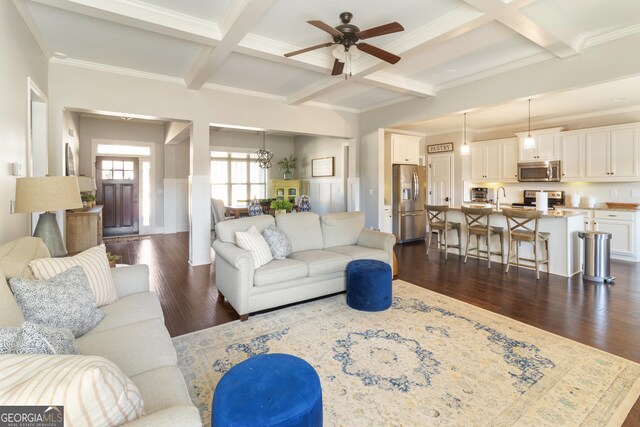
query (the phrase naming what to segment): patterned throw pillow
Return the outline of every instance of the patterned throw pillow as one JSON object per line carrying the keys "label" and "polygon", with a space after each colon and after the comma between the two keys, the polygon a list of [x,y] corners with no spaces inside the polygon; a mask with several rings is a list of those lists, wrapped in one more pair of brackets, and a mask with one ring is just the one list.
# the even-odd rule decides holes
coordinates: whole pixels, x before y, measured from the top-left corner
{"label": "patterned throw pillow", "polygon": [[238,246],[250,252],[254,260],[254,265],[256,269],[269,262],[273,259],[270,248],[265,239],[260,233],[255,226],[251,226],[246,232],[241,232],[239,231],[235,233],[236,239]]}
{"label": "patterned throw pillow", "polygon": [[0,375],[0,406],[9,405],[50,405],[54,404],[64,406],[64,424],[71,426],[116,426],[130,422],[144,415],[143,401],[139,390],[132,380],[126,377],[118,367],[110,361],[98,356],[56,355],[3,355],[0,359],[0,372],[10,372],[12,375]]}
{"label": "patterned throw pillow", "polygon": [[83,335],[98,324],[104,318],[105,313],[95,307],[91,290],[89,286],[87,276],[82,267],[76,266],[46,281],[42,281],[18,278],[12,278],[10,282],[15,298],[23,313],[25,321],[60,328],[70,329],[76,338]]}
{"label": "patterned throw pillow", "polygon": [[14,327],[6,327],[4,328],[0,328],[0,354],[4,354],[15,353],[16,343],[20,335],[20,328]]}
{"label": "patterned throw pillow", "polygon": [[20,354],[79,354],[79,350],[75,343],[75,339],[73,333],[68,329],[58,328],[26,322],[22,326],[19,337],[16,342],[16,349],[15,353]]}
{"label": "patterned throw pillow", "polygon": [[263,235],[269,247],[273,257],[273,259],[280,260],[286,259],[292,252],[292,245],[286,234],[274,226],[269,226],[263,230]]}
{"label": "patterned throw pillow", "polygon": [[105,244],[88,249],[73,257],[59,258],[42,258],[31,261],[29,265],[36,279],[45,280],[49,279],[75,266],[82,266],[89,280],[90,288],[93,294],[96,306],[100,307],[117,301],[117,292],[106,254],[106,249]]}

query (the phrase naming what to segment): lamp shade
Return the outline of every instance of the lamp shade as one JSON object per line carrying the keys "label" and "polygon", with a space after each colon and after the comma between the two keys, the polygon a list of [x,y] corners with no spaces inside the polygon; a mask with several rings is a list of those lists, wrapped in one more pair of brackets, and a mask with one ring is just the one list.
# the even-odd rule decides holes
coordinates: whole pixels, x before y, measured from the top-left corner
{"label": "lamp shade", "polygon": [[47,177],[34,177],[18,178],[16,181],[16,200],[15,211],[18,213],[24,213],[54,211],[66,209],[74,209],[83,207],[77,178],[74,176],[51,176]]}
{"label": "lamp shade", "polygon": [[94,191],[97,189],[95,179],[91,177],[83,176],[78,176],[77,178],[80,192],[89,192]]}

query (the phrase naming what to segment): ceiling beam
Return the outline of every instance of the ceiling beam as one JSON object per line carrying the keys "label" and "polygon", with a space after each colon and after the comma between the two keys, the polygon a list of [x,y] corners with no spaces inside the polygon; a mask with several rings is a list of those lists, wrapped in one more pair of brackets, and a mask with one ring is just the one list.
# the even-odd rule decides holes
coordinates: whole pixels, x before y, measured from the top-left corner
{"label": "ceiling beam", "polygon": [[221,36],[217,25],[208,21],[145,3],[125,0],[68,0],[64,1],[54,0],[31,0],[31,1],[71,12],[103,20],[165,35],[189,41],[207,45],[216,45]]}
{"label": "ceiling beam", "polygon": [[[441,17],[385,46],[384,49],[399,55],[407,55],[417,50],[455,38],[488,22],[484,15],[470,7],[463,6]],[[364,54],[359,60],[353,63],[353,70],[352,74],[359,82],[392,90],[402,93],[409,93],[414,92],[421,97],[433,96],[433,88],[426,84],[418,88],[419,83],[411,81],[402,82],[402,78],[390,79],[391,73],[385,73],[369,79],[366,77],[391,65],[368,55]],[[308,101],[321,94],[337,88],[344,82],[343,78],[329,78],[316,82],[287,97],[287,102],[293,106]],[[392,79],[399,85],[391,84]]]}
{"label": "ceiling beam", "polygon": [[362,78],[358,81],[366,84],[422,98],[433,96],[435,96],[435,91],[432,85],[421,82],[404,77],[382,71],[377,71]]}
{"label": "ceiling beam", "polygon": [[274,0],[243,0],[232,2],[221,21],[222,38],[215,50],[205,47],[188,72],[185,78],[185,83],[189,89],[200,89],[237,47],[241,40],[249,33],[272,4]]}
{"label": "ceiling beam", "polygon": [[552,53],[559,58],[566,58],[580,54],[583,42],[576,31],[567,26],[566,22],[560,22],[557,17],[557,13],[541,3],[537,4],[532,10],[524,11],[525,7],[537,2],[539,0],[516,0],[506,3],[494,0],[462,0],[466,3],[482,12],[488,17],[501,23],[542,48]]}

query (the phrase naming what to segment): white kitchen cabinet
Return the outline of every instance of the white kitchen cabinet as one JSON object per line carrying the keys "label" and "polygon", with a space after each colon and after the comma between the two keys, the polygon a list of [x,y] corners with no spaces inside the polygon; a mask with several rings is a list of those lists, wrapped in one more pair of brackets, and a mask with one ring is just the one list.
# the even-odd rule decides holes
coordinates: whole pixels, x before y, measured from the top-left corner
{"label": "white kitchen cabinet", "polygon": [[640,260],[638,252],[638,237],[635,232],[638,226],[638,212],[626,211],[602,210],[595,210],[593,213],[593,230],[598,231],[611,233],[610,249],[612,258],[636,261]]}
{"label": "white kitchen cabinet", "polygon": [[626,127],[624,128],[609,128],[587,131],[585,137],[585,165],[587,178],[599,180],[635,179],[640,176],[639,161],[640,149],[638,139],[638,127]]}
{"label": "white kitchen cabinet", "polygon": [[582,180],[585,176],[584,166],[585,162],[585,149],[584,145],[585,137],[584,133],[569,133],[571,134],[561,135],[560,140],[561,156],[562,180]]}
{"label": "white kitchen cabinet", "polygon": [[529,162],[549,160],[556,160],[560,159],[560,151],[559,134],[562,128],[553,128],[540,131],[531,132],[531,134],[534,138],[535,142],[535,147],[531,149],[524,148],[524,141],[528,134],[527,132],[517,133],[519,144],[519,156],[518,158],[520,162]]}
{"label": "white kitchen cabinet", "polygon": [[476,142],[470,144],[471,166],[471,179],[477,181],[488,180],[499,181],[502,176],[502,149],[500,142],[493,141],[487,142]]}
{"label": "white kitchen cabinet", "polygon": [[517,176],[518,172],[517,168],[518,158],[518,143],[516,138],[504,140],[501,144],[502,162],[501,177],[500,181],[505,182],[517,182]]}
{"label": "white kitchen cabinet", "polygon": [[420,158],[420,145],[421,137],[409,135],[391,134],[392,163],[397,164],[411,164],[418,165]]}

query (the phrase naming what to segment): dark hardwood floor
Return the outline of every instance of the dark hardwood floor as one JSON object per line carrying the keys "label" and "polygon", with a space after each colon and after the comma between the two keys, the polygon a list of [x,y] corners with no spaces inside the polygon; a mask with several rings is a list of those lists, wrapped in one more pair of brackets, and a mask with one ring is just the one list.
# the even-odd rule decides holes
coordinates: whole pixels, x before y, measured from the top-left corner
{"label": "dark hardwood floor", "polygon": [[[640,363],[640,263],[611,262],[611,272],[617,279],[614,285],[584,282],[579,275],[571,278],[542,274],[537,281],[532,270],[512,268],[508,274],[497,263],[487,270],[485,261],[470,258],[466,265],[459,256],[449,254],[448,261],[436,251],[431,252],[429,257],[425,256],[425,244],[421,242],[396,246],[400,279],[556,334]],[[240,318],[227,302],[218,300],[213,265],[192,267],[188,262],[188,233],[179,233],[170,235],[154,235],[149,239],[130,242],[106,244],[109,251],[124,256],[120,262],[128,264],[146,263],[150,266],[152,287],[159,295],[169,333],[175,336],[228,322]],[[640,399],[627,418],[625,426],[640,426]]]}

